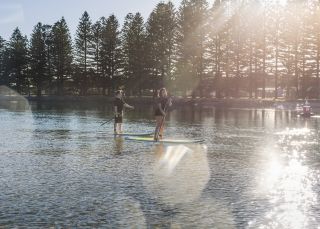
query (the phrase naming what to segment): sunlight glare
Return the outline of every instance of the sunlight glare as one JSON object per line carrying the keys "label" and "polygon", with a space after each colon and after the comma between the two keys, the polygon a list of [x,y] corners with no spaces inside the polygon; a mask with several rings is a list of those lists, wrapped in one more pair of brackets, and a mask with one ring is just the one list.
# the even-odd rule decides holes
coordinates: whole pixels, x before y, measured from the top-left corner
{"label": "sunlight glare", "polygon": [[201,145],[189,145],[187,146],[183,145],[169,146],[157,145],[154,149],[154,154],[153,161],[150,165],[146,167],[144,174],[143,182],[146,189],[150,193],[163,203],[170,205],[185,203],[189,203],[199,198],[203,190],[207,184],[210,178],[210,170],[207,155],[207,148]]}
{"label": "sunlight glare", "polygon": [[269,3],[273,5],[277,5],[284,6],[287,4],[287,0],[267,0],[264,2]]}
{"label": "sunlight glare", "polygon": [[265,161],[261,167],[262,171],[258,178],[259,185],[258,190],[259,195],[267,197],[268,203],[268,210],[263,218],[255,220],[249,223],[250,228],[292,228],[296,229],[305,228],[316,223],[314,218],[310,218],[308,214],[313,207],[318,205],[317,193],[315,192],[314,187],[317,183],[319,172],[306,165],[305,161],[306,147],[314,142],[312,139],[313,133],[310,129],[305,128],[299,129],[288,129],[276,134],[277,138],[277,147],[264,152],[263,157]]}

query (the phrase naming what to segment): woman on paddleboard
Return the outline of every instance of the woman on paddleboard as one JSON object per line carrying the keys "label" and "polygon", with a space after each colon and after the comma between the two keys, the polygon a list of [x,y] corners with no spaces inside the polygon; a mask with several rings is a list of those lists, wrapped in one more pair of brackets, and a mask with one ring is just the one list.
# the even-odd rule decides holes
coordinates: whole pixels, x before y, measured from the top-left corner
{"label": "woman on paddleboard", "polygon": [[168,109],[172,104],[171,98],[168,97],[168,94],[166,89],[165,88],[161,88],[159,92],[159,94],[155,99],[155,111],[156,127],[154,136],[154,140],[157,141],[162,138],[163,134],[164,126],[164,122],[166,114]]}
{"label": "woman on paddleboard", "polygon": [[132,109],[134,109],[134,107],[129,105],[123,101],[123,91],[121,90],[117,90],[119,91],[116,91],[114,103],[114,117],[115,115],[114,122],[114,134],[121,134],[122,132],[123,114],[123,109],[124,107]]}

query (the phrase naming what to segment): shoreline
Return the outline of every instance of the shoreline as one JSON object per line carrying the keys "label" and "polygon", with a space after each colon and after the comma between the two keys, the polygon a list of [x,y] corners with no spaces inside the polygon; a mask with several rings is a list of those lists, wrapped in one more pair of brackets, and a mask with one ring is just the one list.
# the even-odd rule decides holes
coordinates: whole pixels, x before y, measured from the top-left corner
{"label": "shoreline", "polygon": [[[303,104],[306,100],[298,99],[300,100],[270,99],[260,99],[238,98],[224,98],[220,99],[214,98],[196,98],[174,97],[174,104],[178,106],[191,105],[195,106],[216,107],[222,107],[245,108],[282,108],[280,107],[289,108],[295,108],[296,104]],[[39,98],[35,96],[25,96],[26,99],[31,102],[42,102],[47,103],[51,102],[58,103],[62,102],[65,103],[74,103],[72,102],[81,103],[91,103],[95,104],[108,103],[112,103],[114,98],[115,97],[103,96],[43,96]],[[144,104],[148,105],[153,104],[153,98],[147,96],[139,97],[135,97],[131,96],[126,98],[127,103],[137,104],[139,105]],[[308,100],[308,101],[312,107],[320,108],[320,100],[318,99]]]}
{"label": "shoreline", "polygon": [[[173,97],[174,105],[177,106],[191,106],[214,107],[239,108],[257,108],[259,109],[264,108],[287,109],[294,109],[297,104],[303,104],[306,100],[294,100],[276,99],[278,100],[270,99],[260,99],[238,98],[224,98],[220,99],[214,98],[197,98]],[[12,95],[13,96],[4,96],[0,96],[0,100],[5,101],[20,101],[23,99],[33,103],[43,103],[47,104],[54,103],[80,103],[97,105],[106,104],[112,104],[114,97],[104,96],[43,96],[39,98],[35,96],[24,96],[24,97]],[[153,98],[148,96],[138,97],[134,97],[132,96],[125,99],[129,104],[140,105],[153,105]],[[312,108],[320,108],[320,102],[319,98],[314,100],[308,100]]]}

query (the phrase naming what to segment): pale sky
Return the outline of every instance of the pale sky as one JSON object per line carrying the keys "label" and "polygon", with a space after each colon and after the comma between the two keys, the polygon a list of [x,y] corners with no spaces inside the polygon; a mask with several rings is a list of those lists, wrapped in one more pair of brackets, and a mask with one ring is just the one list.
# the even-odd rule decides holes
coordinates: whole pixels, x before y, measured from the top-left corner
{"label": "pale sky", "polygon": [[[85,10],[88,12],[93,22],[103,16],[107,17],[114,12],[120,23],[123,21],[127,13],[132,12],[130,13],[140,12],[145,19],[146,20],[153,9],[160,0],[0,0],[0,36],[8,41],[15,27],[19,27],[23,34],[29,37],[35,25],[39,22],[46,24],[53,24],[63,16],[65,17],[73,38],[74,36],[79,19]],[[182,0],[171,0],[177,9],[181,1]],[[207,2],[211,2],[214,0],[210,0]]]}

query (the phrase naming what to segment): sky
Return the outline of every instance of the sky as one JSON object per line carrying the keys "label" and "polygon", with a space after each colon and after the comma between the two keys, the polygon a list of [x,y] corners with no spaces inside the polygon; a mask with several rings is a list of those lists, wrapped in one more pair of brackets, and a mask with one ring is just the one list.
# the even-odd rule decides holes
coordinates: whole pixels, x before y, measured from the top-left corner
{"label": "sky", "polygon": [[[24,35],[30,36],[35,25],[39,22],[46,24],[53,24],[63,16],[65,17],[72,36],[76,35],[75,34],[79,19],[85,10],[88,12],[93,22],[97,21],[102,16],[108,17],[112,13],[116,15],[120,23],[123,21],[127,13],[131,13],[140,12],[145,19],[146,20],[153,9],[160,0],[0,0],[0,36],[8,41],[14,29],[18,27]],[[181,1],[182,0],[171,0],[177,9]],[[212,0],[207,2],[212,2]]]}

